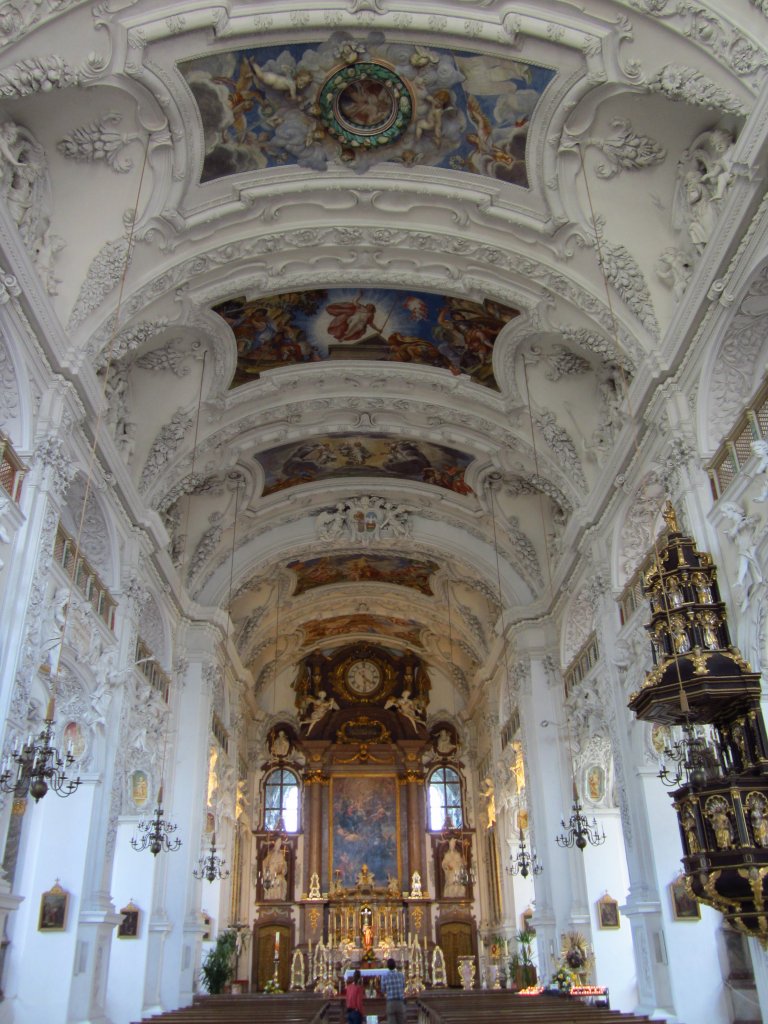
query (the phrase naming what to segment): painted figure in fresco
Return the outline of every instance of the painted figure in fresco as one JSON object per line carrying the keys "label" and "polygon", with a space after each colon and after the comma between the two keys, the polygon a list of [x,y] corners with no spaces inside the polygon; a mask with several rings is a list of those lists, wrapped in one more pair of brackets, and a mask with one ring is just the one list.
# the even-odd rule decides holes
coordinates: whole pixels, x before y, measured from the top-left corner
{"label": "painted figure in fresco", "polygon": [[466,885],[462,883],[460,879],[464,865],[464,860],[456,845],[457,841],[455,837],[451,837],[441,863],[443,875],[443,897],[448,898],[463,898],[466,893]]}
{"label": "painted figure in fresco", "polygon": [[372,325],[377,330],[373,322],[376,312],[376,306],[372,303],[363,303],[359,301],[332,303],[326,306],[326,311],[332,318],[327,328],[328,332],[339,342],[353,342],[361,339]]}

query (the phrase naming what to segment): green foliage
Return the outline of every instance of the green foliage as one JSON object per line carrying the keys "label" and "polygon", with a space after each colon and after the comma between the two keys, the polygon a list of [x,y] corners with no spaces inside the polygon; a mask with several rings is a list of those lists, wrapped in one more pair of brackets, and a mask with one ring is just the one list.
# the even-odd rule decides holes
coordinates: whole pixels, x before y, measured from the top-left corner
{"label": "green foliage", "polygon": [[533,962],[531,954],[531,945],[535,937],[534,933],[527,929],[517,931],[516,940],[519,946],[521,963],[526,966],[530,966]]}
{"label": "green foliage", "polygon": [[237,934],[231,930],[223,930],[217,937],[216,946],[207,953],[201,965],[201,972],[204,985],[209,994],[218,994],[222,992],[226,984],[234,976]]}

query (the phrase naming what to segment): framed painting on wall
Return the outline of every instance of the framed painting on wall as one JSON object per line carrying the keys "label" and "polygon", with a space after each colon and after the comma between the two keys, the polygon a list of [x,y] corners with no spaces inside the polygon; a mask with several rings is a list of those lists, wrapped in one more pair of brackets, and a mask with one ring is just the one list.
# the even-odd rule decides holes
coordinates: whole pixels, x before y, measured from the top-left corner
{"label": "framed painting on wall", "polygon": [[684,876],[680,875],[670,885],[670,890],[674,919],[678,921],[697,921],[701,919],[701,911],[699,902],[689,892],[686,885]]}
{"label": "framed painting on wall", "polygon": [[618,901],[614,899],[606,893],[597,901],[597,908],[598,920],[600,929],[620,929],[620,917],[618,905]]}
{"label": "framed painting on wall", "polygon": [[139,926],[139,909],[131,900],[126,906],[120,909],[123,918],[118,927],[117,934],[118,938],[138,938]]}
{"label": "framed painting on wall", "polygon": [[41,898],[38,931],[65,931],[66,923],[69,893],[60,886],[58,878],[51,890],[43,893]]}

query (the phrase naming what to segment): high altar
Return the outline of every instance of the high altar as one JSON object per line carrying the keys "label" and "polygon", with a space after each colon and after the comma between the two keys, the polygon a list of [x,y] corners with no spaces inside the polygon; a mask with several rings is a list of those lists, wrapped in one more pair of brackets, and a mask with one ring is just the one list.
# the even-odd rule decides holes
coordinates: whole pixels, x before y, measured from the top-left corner
{"label": "high altar", "polygon": [[[295,683],[299,728],[286,721],[273,727],[272,758],[264,766],[264,827],[257,832],[258,859],[255,867],[254,980],[273,976],[275,939],[280,934],[280,976],[287,984],[289,951],[299,947],[309,954],[321,941],[339,967],[383,964],[390,955],[402,961],[415,940],[425,951],[439,942],[450,968],[457,956],[477,953],[476,925],[473,910],[473,834],[463,814],[463,765],[455,733],[449,723],[437,722],[428,733],[425,725],[430,683],[419,657],[360,643],[325,656],[317,652],[306,659]],[[273,788],[293,779],[302,794],[295,830],[269,814],[283,804],[284,792]],[[431,779],[430,802],[443,795],[437,822],[435,808],[428,805],[426,780]]]}

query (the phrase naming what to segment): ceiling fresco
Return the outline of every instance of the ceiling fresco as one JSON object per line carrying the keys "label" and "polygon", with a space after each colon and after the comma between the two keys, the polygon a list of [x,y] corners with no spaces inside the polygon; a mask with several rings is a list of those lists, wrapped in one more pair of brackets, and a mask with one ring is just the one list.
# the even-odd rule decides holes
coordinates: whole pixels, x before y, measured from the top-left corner
{"label": "ceiling fresco", "polygon": [[206,182],[232,174],[294,164],[323,171],[329,164],[348,165],[360,172],[383,160],[408,166],[421,165],[480,174],[527,188],[526,141],[530,119],[543,92],[556,74],[553,70],[520,61],[405,43],[386,43],[380,33],[358,41],[338,33],[325,42],[229,51],[184,62],[178,65],[196,102],[204,129],[205,149],[200,181]]}
{"label": "ceiling fresco", "polygon": [[409,587],[429,596],[433,594],[429,581],[430,577],[440,569],[436,562],[413,559],[391,554],[367,555],[337,555],[291,561],[286,568],[293,570],[297,577],[294,597],[314,588],[338,583],[359,582],[376,582]]}
{"label": "ceiling fresco", "polygon": [[213,307],[234,331],[237,348],[237,363],[232,388],[258,378],[262,372],[280,366],[333,359],[391,361],[441,367],[455,374],[467,373],[473,381],[498,390],[492,364],[494,344],[501,329],[519,314],[518,310],[489,300],[479,303],[467,299],[401,290],[339,289],[284,293],[251,300],[239,296]]}
{"label": "ceiling fresco", "polygon": [[380,477],[425,482],[462,494],[473,494],[464,479],[465,472],[472,460],[471,456],[446,446],[429,442],[394,438],[384,434],[339,434],[319,437],[303,442],[286,444],[253,455],[265,471],[264,496],[290,487],[321,480],[355,477]]}
{"label": "ceiling fresco", "polygon": [[320,620],[313,620],[302,624],[305,645],[313,645],[331,637],[353,634],[368,634],[395,639],[412,646],[420,645],[420,632],[423,626],[415,620],[381,616],[367,613],[357,614],[342,615]]}

